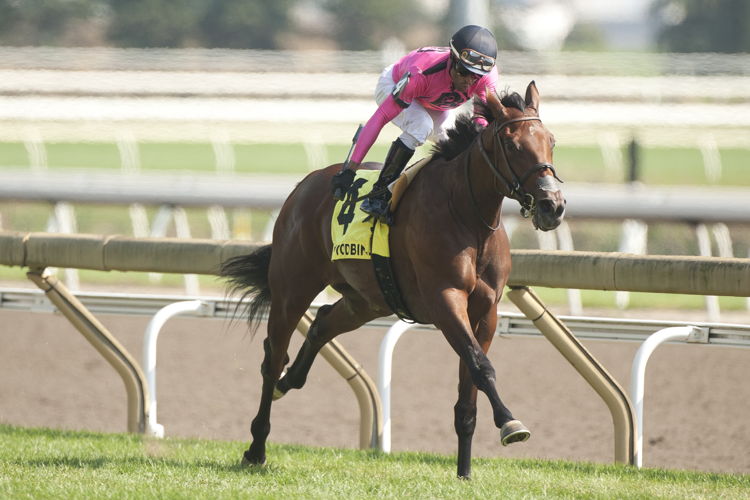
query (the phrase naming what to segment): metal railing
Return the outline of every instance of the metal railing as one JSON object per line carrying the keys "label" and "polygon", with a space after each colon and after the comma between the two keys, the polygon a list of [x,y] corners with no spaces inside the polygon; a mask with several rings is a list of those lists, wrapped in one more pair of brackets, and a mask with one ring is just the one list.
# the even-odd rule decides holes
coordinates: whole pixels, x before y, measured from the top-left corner
{"label": "metal railing", "polygon": [[[643,464],[645,372],[649,357],[658,346],[665,342],[678,342],[719,346],[750,348],[750,325],[722,323],[624,319],[572,316],[558,317],[577,338],[586,340],[640,342],[641,346],[633,359],[630,380],[630,397],[635,408],[636,428],[634,456],[634,464],[639,467]],[[168,320],[177,315],[196,318],[225,319],[234,314],[239,300],[207,296],[187,298],[183,296],[88,293],[78,293],[78,299],[93,313],[138,315],[152,317],[144,332],[142,364],[148,386],[149,410],[144,432],[157,437],[163,437],[165,429],[157,420],[157,342],[161,329]],[[392,357],[398,341],[409,329],[435,330],[432,325],[409,324],[389,316],[369,322],[366,326],[388,328],[380,344],[377,375],[377,394],[370,397],[380,400],[373,405],[382,409],[382,418],[368,412],[361,412],[360,440],[363,447],[372,446],[386,452],[391,451],[391,413]],[[56,308],[41,291],[21,289],[0,289],[0,309],[39,312],[55,312]],[[539,337],[543,335],[532,320],[519,313],[504,311],[498,314],[499,318],[496,334]],[[349,381],[353,374],[365,373],[355,362],[345,378]],[[310,320],[321,304],[311,305]]]}

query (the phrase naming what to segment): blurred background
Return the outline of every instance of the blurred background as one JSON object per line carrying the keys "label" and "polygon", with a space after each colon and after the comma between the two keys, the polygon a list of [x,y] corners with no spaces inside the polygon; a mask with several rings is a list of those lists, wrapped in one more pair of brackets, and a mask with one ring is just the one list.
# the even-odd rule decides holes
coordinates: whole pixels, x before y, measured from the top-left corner
{"label": "blurred background", "polygon": [[[490,27],[498,39],[501,88],[521,93],[535,79],[542,97],[540,116],[556,137],[555,163],[565,185],[571,213],[557,234],[538,234],[518,216],[518,207],[510,201],[504,209],[513,247],[748,257],[750,250],[750,211],[743,209],[750,185],[750,2],[738,0],[385,0],[0,0],[0,227],[5,230],[268,240],[275,210],[292,187],[307,171],[344,160],[357,124],[365,122],[376,107],[371,93],[383,67],[417,46],[446,45],[452,32],[469,22]],[[398,133],[388,125],[367,159],[382,162],[387,146]],[[746,299],[721,298],[723,308],[746,309]],[[181,284],[183,277],[151,277],[149,283]],[[674,200],[699,206],[698,214],[685,215]],[[0,280],[23,279],[19,270],[1,269]],[[187,292],[213,286],[188,277]],[[141,277],[117,276],[117,282],[139,284]],[[606,215],[607,201],[621,205],[616,215]],[[70,286],[81,287],[77,272],[69,274]],[[637,304],[650,304],[653,298],[634,295]],[[114,279],[91,275],[89,283]]]}

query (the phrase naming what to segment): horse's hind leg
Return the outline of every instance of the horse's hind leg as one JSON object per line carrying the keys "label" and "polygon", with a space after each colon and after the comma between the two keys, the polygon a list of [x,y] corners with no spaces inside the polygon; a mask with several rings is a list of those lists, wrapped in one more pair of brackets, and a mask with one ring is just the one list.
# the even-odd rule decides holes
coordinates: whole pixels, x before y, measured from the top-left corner
{"label": "horse's hind leg", "polygon": [[457,468],[457,477],[469,480],[471,472],[471,453],[473,436],[476,425],[477,403],[477,389],[471,380],[471,376],[465,364],[460,361],[459,376],[458,400],[454,407],[454,428],[458,439]]}
{"label": "horse's hind leg", "polygon": [[270,414],[274,391],[284,367],[289,359],[287,353],[290,339],[300,320],[314,298],[322,289],[324,285],[312,285],[308,283],[306,287],[301,286],[296,291],[285,294],[278,293],[273,295],[268,322],[268,335],[264,342],[264,358],[261,369],[263,379],[262,392],[258,412],[251,425],[252,442],[248,450],[244,454],[243,463],[250,464],[264,464],[266,459],[265,451],[266,440],[270,432]]}
{"label": "horse's hind leg", "polygon": [[327,305],[320,308],[303,344],[294,361],[285,375],[279,382],[277,386],[277,393],[280,397],[291,389],[298,389],[303,386],[317,354],[324,345],[338,335],[355,329],[369,321],[383,314],[371,309],[369,303],[353,291],[332,305]]}

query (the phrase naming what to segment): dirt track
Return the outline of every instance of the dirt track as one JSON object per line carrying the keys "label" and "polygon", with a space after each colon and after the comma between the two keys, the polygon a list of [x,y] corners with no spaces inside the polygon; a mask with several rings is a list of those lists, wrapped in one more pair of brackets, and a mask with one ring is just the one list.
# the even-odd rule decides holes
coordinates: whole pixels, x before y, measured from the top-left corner
{"label": "dirt track", "polygon": [[[654,354],[648,368],[645,405],[645,466],[750,473],[750,350],[686,345],[665,345]],[[0,422],[19,425],[120,432],[126,430],[125,390],[118,376],[60,315],[0,311]],[[496,338],[489,354],[497,370],[499,392],[508,406],[532,431],[532,440],[503,449],[491,420],[490,406],[481,394],[474,456],[560,458],[607,463],[613,461],[613,425],[607,407],[551,346],[539,338]],[[158,385],[158,421],[165,426],[167,435],[239,440],[249,440],[249,424],[257,408],[260,386],[261,333],[252,340],[242,324],[229,325],[226,321],[176,319],[166,325],[159,340]],[[402,337],[394,357],[392,413],[392,450],[421,450],[451,454],[456,452],[452,423],[457,381],[457,358],[440,334],[414,331]],[[292,392],[274,405],[271,441],[342,447],[358,447],[358,406],[347,384],[321,359],[317,360],[304,390]],[[630,366],[637,344],[590,342],[586,346],[627,389]],[[341,336],[340,341],[370,375],[376,377],[378,347],[385,330],[367,329]],[[102,321],[140,361],[142,337],[148,318],[101,316]],[[296,336],[291,352],[296,352],[300,336]]]}

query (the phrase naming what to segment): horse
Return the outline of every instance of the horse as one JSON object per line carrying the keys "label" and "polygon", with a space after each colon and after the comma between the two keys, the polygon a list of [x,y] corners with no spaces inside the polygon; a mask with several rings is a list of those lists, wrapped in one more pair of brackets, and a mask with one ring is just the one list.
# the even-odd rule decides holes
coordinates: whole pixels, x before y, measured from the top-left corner
{"label": "horse", "polygon": [[[487,98],[488,126],[479,132],[468,119],[458,119],[448,138],[434,146],[433,157],[413,180],[397,209],[389,238],[393,272],[406,305],[416,321],[436,325],[460,358],[458,399],[454,407],[454,425],[458,440],[457,476],[468,479],[471,473],[471,444],[475,427],[478,389],[488,397],[503,445],[527,440],[531,432],[511,414],[498,395],[494,368],[486,355],[495,334],[499,301],[511,269],[510,245],[500,217],[503,198],[512,198],[520,202],[522,214],[531,219],[535,228],[546,232],[557,227],[564,217],[565,203],[552,162],[554,138],[539,118],[539,93],[533,80],[527,87],[524,99],[517,93],[498,95],[491,91]],[[380,290],[371,261],[346,259],[332,261],[331,220],[335,201],[331,194],[331,179],[343,165],[335,164],[308,174],[293,190],[281,208],[273,231],[272,244],[223,262],[221,272],[231,293],[240,293],[248,305],[249,326],[254,333],[263,314],[269,314],[261,370],[263,382],[259,408],[251,426],[252,442],[241,459],[244,465],[263,465],[266,461],[266,441],[270,431],[270,411],[273,400],[303,386],[316,354],[327,342],[370,321],[393,313]],[[293,363],[287,368],[290,337],[313,300],[328,284],[342,296],[334,304],[321,306]],[[377,168],[380,164],[368,163],[361,168]]]}

